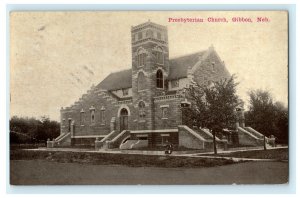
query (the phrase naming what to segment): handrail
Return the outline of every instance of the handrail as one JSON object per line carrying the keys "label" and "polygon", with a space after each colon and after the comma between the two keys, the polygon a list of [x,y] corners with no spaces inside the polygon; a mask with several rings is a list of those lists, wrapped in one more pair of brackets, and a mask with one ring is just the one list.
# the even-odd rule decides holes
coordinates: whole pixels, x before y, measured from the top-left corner
{"label": "handrail", "polygon": [[179,127],[181,127],[185,129],[185,130],[189,132],[193,135],[199,139],[201,139],[203,141],[208,141],[205,139],[193,130],[188,127],[189,126],[183,125],[179,125]]}
{"label": "handrail", "polygon": [[255,139],[259,140],[261,138],[259,138],[255,136],[251,133],[241,127],[238,127],[238,130],[250,136]]}
{"label": "handrail", "polygon": [[110,141],[113,142],[114,142],[118,139],[129,130],[124,130],[119,134],[112,140]]}
{"label": "handrail", "polygon": [[112,131],[101,140],[100,142],[104,142],[105,141],[113,135],[116,131],[114,130]]}

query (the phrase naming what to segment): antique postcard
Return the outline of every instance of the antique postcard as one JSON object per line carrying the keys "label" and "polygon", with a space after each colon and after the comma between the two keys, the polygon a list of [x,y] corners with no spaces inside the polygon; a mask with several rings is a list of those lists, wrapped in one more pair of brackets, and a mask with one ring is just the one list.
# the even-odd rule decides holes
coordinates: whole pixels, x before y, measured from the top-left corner
{"label": "antique postcard", "polygon": [[277,11],[55,11],[41,11],[33,12],[11,11],[10,16],[10,125],[9,129],[10,143],[10,185],[17,185],[141,185],[264,184],[289,184],[288,75],[288,11]]}

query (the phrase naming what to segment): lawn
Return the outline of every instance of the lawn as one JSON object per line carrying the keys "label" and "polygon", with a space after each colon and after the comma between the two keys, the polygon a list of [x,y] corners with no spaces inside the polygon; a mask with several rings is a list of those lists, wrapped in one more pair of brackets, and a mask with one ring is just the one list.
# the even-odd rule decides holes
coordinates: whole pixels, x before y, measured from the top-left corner
{"label": "lawn", "polygon": [[[256,150],[240,151],[236,152],[228,153],[217,154],[217,156],[230,157],[243,158],[262,159],[271,159],[284,160],[288,160],[289,156],[288,152],[288,148],[281,148],[279,149],[261,150]],[[211,154],[211,155],[208,156],[216,156]]]}
{"label": "lawn", "polygon": [[[288,182],[288,163],[284,162],[251,162],[239,163],[222,166],[218,166],[206,168],[187,168],[183,167],[177,168],[145,167],[132,167],[120,165],[97,165],[73,163],[64,163],[52,162],[44,160],[12,160],[10,164],[10,184],[17,185],[70,185],[74,184],[79,185],[93,185],[98,184],[111,185],[115,184],[122,185],[132,185],[136,184],[153,185],[159,185],[164,184],[173,185],[188,184],[190,185],[201,184],[283,184]],[[74,194],[78,188],[71,188],[75,190]],[[54,192],[58,188],[53,188]],[[35,188],[29,188],[34,191]]]}
{"label": "lawn", "polygon": [[133,167],[163,167],[167,168],[176,167],[185,167],[189,168],[200,167],[208,167],[219,166],[236,163],[232,160],[228,159],[210,159],[186,157],[170,156],[162,156],[131,154],[122,154],[100,153],[77,152],[57,151],[51,151],[29,150],[10,150],[10,160],[44,160],[56,162],[69,163],[79,163],[101,165],[123,165]]}

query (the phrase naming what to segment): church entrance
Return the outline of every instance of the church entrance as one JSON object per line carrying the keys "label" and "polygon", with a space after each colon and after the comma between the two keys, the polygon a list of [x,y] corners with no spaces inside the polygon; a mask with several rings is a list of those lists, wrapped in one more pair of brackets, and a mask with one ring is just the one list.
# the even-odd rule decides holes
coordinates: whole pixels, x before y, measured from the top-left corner
{"label": "church entrance", "polygon": [[127,109],[123,108],[122,110],[121,108],[120,117],[120,131],[127,130],[128,128],[128,113]]}

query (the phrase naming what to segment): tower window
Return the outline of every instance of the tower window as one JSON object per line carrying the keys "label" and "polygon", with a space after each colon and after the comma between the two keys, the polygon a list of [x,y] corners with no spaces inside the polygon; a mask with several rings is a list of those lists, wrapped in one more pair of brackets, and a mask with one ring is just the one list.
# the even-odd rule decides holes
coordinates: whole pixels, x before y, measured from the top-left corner
{"label": "tower window", "polygon": [[149,38],[153,37],[153,32],[151,30],[147,30],[146,35],[147,38]]}
{"label": "tower window", "polygon": [[147,54],[142,50],[140,50],[138,51],[137,62],[139,67],[144,66],[146,63],[146,58]]}
{"label": "tower window", "polygon": [[140,101],[138,107],[139,105],[139,117],[141,118],[145,118],[146,115],[145,110],[145,103],[142,101]]}
{"label": "tower window", "polygon": [[160,70],[158,70],[156,74],[156,82],[157,88],[163,88],[163,72]]}
{"label": "tower window", "polygon": [[161,33],[159,32],[157,32],[157,39],[161,40]]}
{"label": "tower window", "polygon": [[140,72],[138,75],[138,91],[143,90],[146,88],[146,81],[145,83],[146,80],[144,75],[143,72]]}
{"label": "tower window", "polygon": [[156,50],[155,55],[156,53],[156,63],[161,64],[165,63],[164,62],[164,59],[163,52],[162,48],[158,47]]}
{"label": "tower window", "polygon": [[142,32],[139,32],[138,34],[138,38],[139,40],[142,39],[143,35]]}

